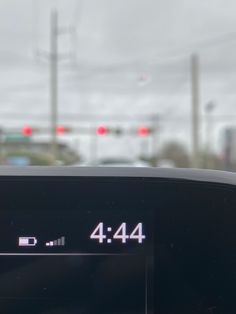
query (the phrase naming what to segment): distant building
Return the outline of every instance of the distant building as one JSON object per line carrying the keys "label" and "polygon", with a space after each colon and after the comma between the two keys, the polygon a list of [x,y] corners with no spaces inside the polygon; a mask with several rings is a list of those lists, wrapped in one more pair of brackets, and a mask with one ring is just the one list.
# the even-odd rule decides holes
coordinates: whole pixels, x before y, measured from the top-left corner
{"label": "distant building", "polygon": [[236,128],[231,127],[224,130],[224,139],[223,150],[224,166],[225,170],[230,171],[235,170],[236,162]]}

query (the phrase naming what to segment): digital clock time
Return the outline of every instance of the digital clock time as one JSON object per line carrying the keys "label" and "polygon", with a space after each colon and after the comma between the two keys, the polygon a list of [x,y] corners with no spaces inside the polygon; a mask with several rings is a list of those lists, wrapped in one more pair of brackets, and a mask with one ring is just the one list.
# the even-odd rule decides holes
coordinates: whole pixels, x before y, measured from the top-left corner
{"label": "digital clock time", "polygon": [[[113,228],[109,226],[106,228],[104,227],[104,223],[100,222],[95,228],[92,232],[89,239],[96,240],[100,243],[102,243],[106,242],[110,244],[111,244],[113,240],[118,240],[125,244],[126,242],[130,240],[134,240],[141,244],[142,244],[146,237],[143,233],[143,223],[139,223],[134,227],[130,233],[127,232],[128,228],[127,227],[127,223],[124,222],[112,233]],[[108,237],[105,231],[109,232],[109,236]]]}

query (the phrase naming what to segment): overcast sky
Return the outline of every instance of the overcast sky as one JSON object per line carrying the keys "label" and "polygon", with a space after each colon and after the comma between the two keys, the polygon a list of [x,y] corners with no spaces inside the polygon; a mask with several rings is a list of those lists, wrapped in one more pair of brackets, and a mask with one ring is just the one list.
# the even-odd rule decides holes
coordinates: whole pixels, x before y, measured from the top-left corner
{"label": "overcast sky", "polygon": [[63,55],[73,51],[75,58],[60,63],[60,81],[59,106],[61,115],[68,112],[74,114],[103,112],[108,113],[131,113],[160,114],[162,118],[162,138],[169,138],[174,134],[175,138],[189,142],[191,138],[186,139],[186,132],[189,128],[190,100],[190,84],[189,61],[191,53],[199,53],[201,60],[201,102],[202,112],[206,102],[213,99],[217,104],[215,111],[216,119],[215,146],[219,146],[220,130],[227,125],[234,125],[234,114],[236,118],[236,3],[232,0],[194,0],[79,0],[0,0],[0,7],[0,114],[0,124],[17,124],[28,123],[29,117],[16,121],[6,118],[8,113],[34,113],[47,115],[49,111],[48,82],[48,62],[36,56],[38,51],[49,51],[49,17],[51,8],[58,7],[60,26],[74,26],[77,34],[60,36],[60,51]]}

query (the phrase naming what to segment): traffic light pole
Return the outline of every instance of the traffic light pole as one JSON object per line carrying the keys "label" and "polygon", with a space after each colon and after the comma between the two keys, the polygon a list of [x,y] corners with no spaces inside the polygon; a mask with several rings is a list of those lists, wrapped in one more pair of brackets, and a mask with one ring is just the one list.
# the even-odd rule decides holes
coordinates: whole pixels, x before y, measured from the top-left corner
{"label": "traffic light pole", "polygon": [[93,126],[91,126],[90,131],[90,163],[91,165],[95,165],[97,161],[98,145],[98,137],[95,132]]}
{"label": "traffic light pole", "polygon": [[156,164],[157,160],[157,132],[159,117],[155,115],[154,114],[151,118],[152,122],[153,133],[152,134],[152,158],[154,163]]}
{"label": "traffic light pole", "polygon": [[56,130],[58,122],[58,12],[54,9],[51,13],[51,20],[50,22],[51,26],[50,39],[50,50],[51,48],[50,55],[50,97],[51,117],[51,148],[52,154],[56,159],[58,155],[58,150],[57,135]]}

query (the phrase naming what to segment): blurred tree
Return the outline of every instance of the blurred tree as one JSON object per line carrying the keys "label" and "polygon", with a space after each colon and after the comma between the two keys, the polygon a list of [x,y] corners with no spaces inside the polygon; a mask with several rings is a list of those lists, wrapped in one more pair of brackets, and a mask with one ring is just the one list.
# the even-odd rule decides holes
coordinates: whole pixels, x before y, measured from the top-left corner
{"label": "blurred tree", "polygon": [[224,160],[222,157],[222,156],[212,153],[208,153],[207,151],[204,151],[200,154],[201,168],[207,169],[220,170],[224,170]]}
{"label": "blurred tree", "polygon": [[190,167],[190,158],[188,153],[184,145],[178,142],[176,142],[172,141],[165,144],[161,151],[159,155],[159,159],[165,159],[173,161],[176,166],[177,167],[182,168],[186,168]]}

